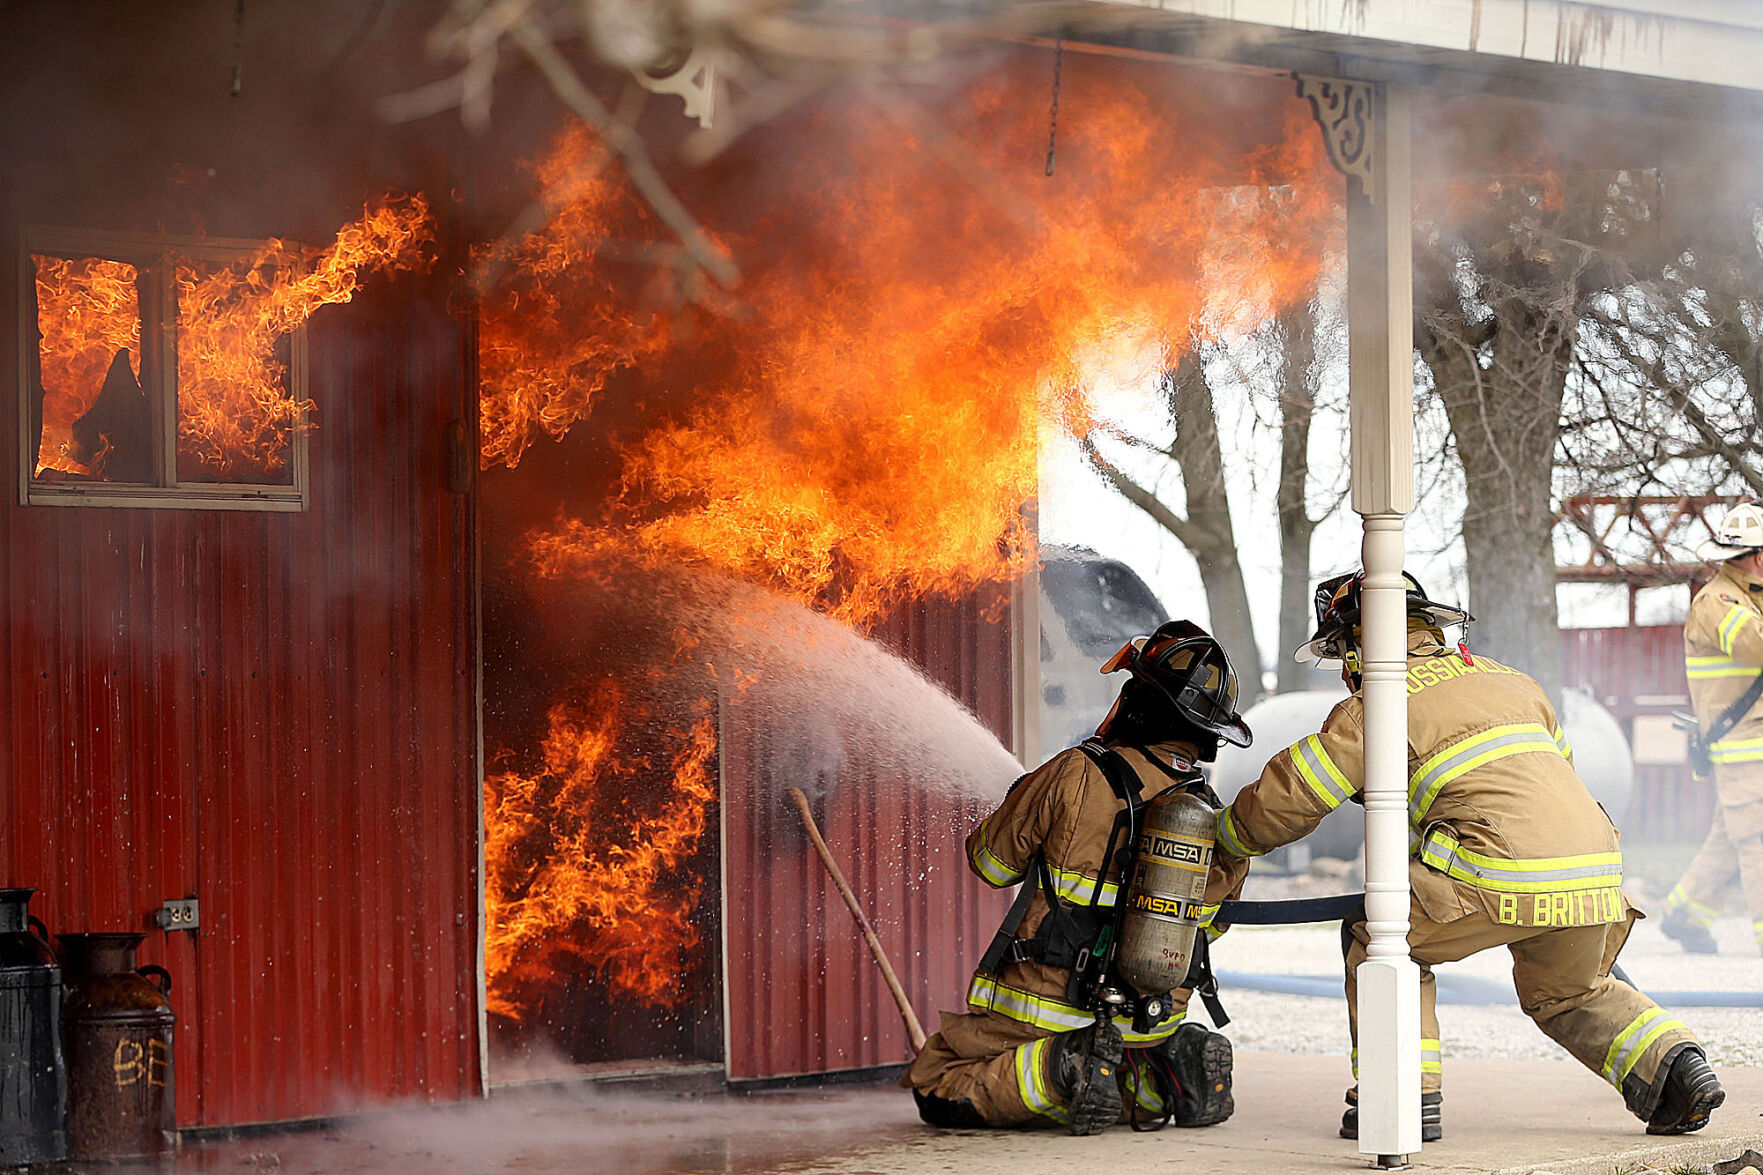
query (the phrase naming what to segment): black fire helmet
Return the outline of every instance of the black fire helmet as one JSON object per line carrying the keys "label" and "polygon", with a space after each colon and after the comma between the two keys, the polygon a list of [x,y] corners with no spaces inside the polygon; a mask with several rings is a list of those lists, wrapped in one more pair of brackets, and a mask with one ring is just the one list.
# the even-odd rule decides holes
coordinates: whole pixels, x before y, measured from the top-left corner
{"label": "black fire helmet", "polygon": [[[1343,659],[1348,651],[1358,647],[1362,616],[1362,595],[1364,575],[1362,571],[1338,576],[1321,582],[1316,588],[1314,602],[1317,626],[1311,639],[1293,652],[1294,660],[1303,663]],[[1409,617],[1421,619],[1431,627],[1443,629],[1446,625],[1471,622],[1473,618],[1465,609],[1432,601],[1414,576],[1404,571],[1402,577],[1406,587],[1406,612]]]}
{"label": "black fire helmet", "polygon": [[1191,621],[1179,620],[1164,622],[1148,637],[1133,638],[1101,667],[1104,675],[1124,668],[1151,688],[1193,725],[1241,748],[1252,743],[1252,731],[1237,713],[1238,681],[1224,648],[1213,637]]}

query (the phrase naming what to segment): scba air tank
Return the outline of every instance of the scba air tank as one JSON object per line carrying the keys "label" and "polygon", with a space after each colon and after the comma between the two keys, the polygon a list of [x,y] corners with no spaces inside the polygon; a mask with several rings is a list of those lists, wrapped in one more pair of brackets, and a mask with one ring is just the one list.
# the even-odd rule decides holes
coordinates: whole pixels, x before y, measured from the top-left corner
{"label": "scba air tank", "polygon": [[1154,797],[1144,808],[1143,824],[1124,912],[1115,967],[1120,977],[1143,995],[1161,994],[1180,987],[1188,972],[1200,926],[1214,842],[1216,813],[1204,801],[1185,791],[1167,791]]}

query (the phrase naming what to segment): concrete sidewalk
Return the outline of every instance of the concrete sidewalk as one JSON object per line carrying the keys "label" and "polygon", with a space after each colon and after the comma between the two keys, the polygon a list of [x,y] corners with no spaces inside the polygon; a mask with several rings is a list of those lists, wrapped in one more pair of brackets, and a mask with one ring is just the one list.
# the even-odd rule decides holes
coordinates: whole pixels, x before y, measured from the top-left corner
{"label": "concrete sidewalk", "polygon": [[[1055,1132],[935,1131],[918,1123],[909,1094],[890,1086],[865,1085],[698,1097],[616,1093],[603,1086],[524,1091],[457,1108],[389,1109],[321,1133],[272,1134],[187,1148],[177,1166],[205,1170],[305,1172],[470,1172],[679,1173],[931,1175],[1032,1175],[1061,1171],[1117,1173],[1148,1171],[1295,1173],[1365,1170],[1371,1161],[1336,1134],[1348,1066],[1339,1057],[1242,1052],[1236,1057],[1236,1115],[1220,1127],[1136,1134],[1123,1127],[1086,1139]],[[1446,1138],[1413,1157],[1416,1170],[1508,1175],[1644,1175],[1699,1171],[1752,1147],[1763,1151],[1763,1068],[1726,1068],[1720,1074],[1729,1098],[1706,1130],[1677,1138],[1649,1138],[1610,1088],[1570,1061],[1463,1060],[1451,1062],[1444,1110]]]}

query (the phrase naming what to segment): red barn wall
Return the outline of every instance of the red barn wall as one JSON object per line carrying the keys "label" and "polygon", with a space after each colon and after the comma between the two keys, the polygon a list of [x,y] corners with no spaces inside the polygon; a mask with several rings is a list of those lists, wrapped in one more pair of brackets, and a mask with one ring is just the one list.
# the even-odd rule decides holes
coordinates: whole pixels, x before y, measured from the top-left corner
{"label": "red barn wall", "polygon": [[341,96],[374,53],[322,86],[320,72],[355,24],[323,19],[331,5],[248,16],[240,98],[228,97],[233,5],[139,6],[92,4],[8,8],[0,53],[0,246],[0,453],[7,484],[0,511],[0,884],[38,887],[33,909],[56,931],[141,930],[163,899],[196,896],[202,905],[200,934],[152,932],[140,955],[173,973],[179,1124],[225,1125],[330,1114],[388,1098],[457,1099],[479,1091],[475,563],[471,496],[448,491],[446,429],[472,419],[463,325],[445,310],[454,268],[370,286],[352,305],[321,310],[310,323],[310,393],[318,406],[310,447],[310,507],[297,514],[18,505],[18,229],[26,224],[188,234],[197,219],[214,235],[323,242],[387,187],[448,193],[445,157],[407,135],[392,153],[383,126]]}
{"label": "red barn wall", "polygon": [[[1563,630],[1565,685],[1584,686],[1617,717],[1632,740],[1634,718],[1641,715],[1663,715],[1690,710],[1681,625]],[[1627,839],[1638,841],[1699,841],[1706,833],[1713,814],[1715,798],[1711,782],[1696,780],[1687,764],[1636,764],[1634,790],[1627,815],[1621,821]]]}
{"label": "red barn wall", "polygon": [[[723,705],[721,753],[723,781],[728,1077],[738,1080],[878,1067],[910,1061],[912,1053],[900,1014],[851,916],[804,833],[787,789],[799,785],[812,794],[818,781],[790,778],[769,744],[775,733],[762,715],[747,717],[737,700]],[[954,797],[937,787],[939,764],[928,761],[917,779],[885,778],[863,763],[848,763],[814,807],[824,837],[866,912],[927,1033],[937,1030],[939,1010],[964,1011],[967,979],[1008,907],[1011,891],[991,890],[966,866],[964,836],[994,806],[992,801]],[[1011,627],[1008,612],[974,598],[957,604],[934,602],[907,609],[871,635],[912,661],[973,711],[1008,746],[1011,740]]]}

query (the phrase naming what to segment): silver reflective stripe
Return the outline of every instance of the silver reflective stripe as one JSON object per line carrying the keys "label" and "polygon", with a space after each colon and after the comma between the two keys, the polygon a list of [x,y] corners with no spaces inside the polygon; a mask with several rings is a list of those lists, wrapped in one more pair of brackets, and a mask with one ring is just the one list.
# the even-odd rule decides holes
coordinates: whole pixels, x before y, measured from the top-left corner
{"label": "silver reflective stripe", "polygon": [[1354,791],[1324,749],[1317,735],[1311,735],[1295,744],[1290,749],[1293,760],[1303,778],[1331,811],[1349,798]]}
{"label": "silver reflective stripe", "polygon": [[1553,736],[1541,724],[1527,723],[1491,729],[1478,735],[1471,736],[1430,760],[1413,776],[1409,793],[1410,821],[1415,828],[1420,826],[1430,805],[1444,784],[1482,763],[1515,754],[1543,751],[1562,754]]}

